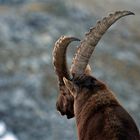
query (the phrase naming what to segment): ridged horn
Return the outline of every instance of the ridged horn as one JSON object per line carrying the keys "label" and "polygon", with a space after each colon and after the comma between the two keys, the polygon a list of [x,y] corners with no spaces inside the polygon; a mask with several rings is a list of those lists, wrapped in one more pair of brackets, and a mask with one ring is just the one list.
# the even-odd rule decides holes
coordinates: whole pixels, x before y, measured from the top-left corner
{"label": "ridged horn", "polygon": [[88,63],[93,51],[94,51],[95,47],[103,35],[112,24],[116,22],[116,21],[122,17],[129,15],[133,15],[135,14],[129,11],[118,11],[113,14],[111,14],[107,17],[103,18],[103,20],[99,21],[95,27],[90,29],[90,30],[85,36],[85,37],[78,48],[78,49],[74,58],[73,61],[71,68],[71,73],[73,76],[83,74],[86,67]]}
{"label": "ridged horn", "polygon": [[68,80],[70,77],[69,72],[67,68],[66,59],[66,51],[69,44],[73,41],[81,41],[77,38],[73,37],[61,36],[56,42],[54,46],[54,49],[52,54],[53,56],[53,62],[55,71],[58,77],[59,83],[59,85],[64,85],[63,78],[64,77],[66,77]]}

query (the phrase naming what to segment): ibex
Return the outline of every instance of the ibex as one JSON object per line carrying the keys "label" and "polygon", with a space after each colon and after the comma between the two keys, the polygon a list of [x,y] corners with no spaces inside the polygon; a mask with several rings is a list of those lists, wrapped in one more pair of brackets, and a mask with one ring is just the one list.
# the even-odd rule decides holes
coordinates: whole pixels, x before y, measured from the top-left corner
{"label": "ibex", "polygon": [[56,73],[57,73],[59,80],[60,93],[59,97],[57,101],[57,110],[61,112],[62,115],[67,115],[68,118],[71,118],[75,116],[77,125],[78,137],[79,140],[140,140],[140,136],[139,131],[133,119],[121,105],[116,98],[113,93],[107,86],[107,85],[92,76],[91,75],[91,70],[89,64],[88,66],[89,59],[94,50],[95,47],[101,38],[102,36],[113,23],[122,17],[129,15],[133,15],[134,13],[127,11],[118,11],[113,14],[111,14],[107,17],[97,23],[97,25],[88,32],[83,40],[80,44],[73,60],[71,68],[69,73],[66,63],[66,50],[70,42],[80,40],[74,37],[69,37],[63,36],[56,42],[53,53],[53,61]]}

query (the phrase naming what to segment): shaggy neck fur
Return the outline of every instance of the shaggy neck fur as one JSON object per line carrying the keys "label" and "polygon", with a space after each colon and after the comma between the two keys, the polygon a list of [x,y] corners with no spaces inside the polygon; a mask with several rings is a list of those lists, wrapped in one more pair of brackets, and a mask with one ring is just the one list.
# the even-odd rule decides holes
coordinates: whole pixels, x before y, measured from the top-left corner
{"label": "shaggy neck fur", "polygon": [[[81,140],[140,140],[139,133],[137,128],[133,120],[130,116],[122,107],[116,99],[112,92],[106,87],[106,85],[94,78],[89,76],[85,77],[81,77],[74,80],[72,81],[80,87],[79,90],[81,89],[81,92],[76,95],[74,102],[74,112],[75,114],[78,131],[78,139]],[[126,125],[127,122],[127,127]]]}

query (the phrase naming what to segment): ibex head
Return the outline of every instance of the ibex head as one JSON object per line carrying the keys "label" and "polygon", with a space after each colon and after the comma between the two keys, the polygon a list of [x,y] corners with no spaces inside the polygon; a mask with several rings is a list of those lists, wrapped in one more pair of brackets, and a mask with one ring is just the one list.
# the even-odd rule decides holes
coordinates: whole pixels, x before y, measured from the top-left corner
{"label": "ibex head", "polygon": [[56,105],[57,109],[61,114],[62,115],[66,115],[68,119],[74,117],[74,111],[73,107],[74,99],[70,92],[65,85],[63,81],[63,77],[67,77],[65,78],[70,79],[70,76],[67,68],[66,59],[66,50],[70,42],[75,41],[79,41],[79,39],[71,37],[69,37],[61,36],[55,44],[53,52],[53,62],[57,76],[58,76],[59,87],[60,91]]}
{"label": "ibex head", "polygon": [[[69,44],[73,41],[81,41],[78,38],[72,37],[61,36],[57,41],[55,44],[53,52],[53,62],[56,74],[57,74],[58,78],[58,82],[60,93],[57,100],[56,106],[57,110],[62,114],[60,115],[66,115],[68,119],[74,117],[74,110],[73,106],[74,102],[74,98],[71,94],[67,87],[65,85],[63,79],[63,77],[65,77],[70,80],[71,79],[70,76],[67,66],[66,61],[66,51]],[[91,71],[90,68],[90,66],[88,65],[85,71],[86,74],[89,75]]]}
{"label": "ibex head", "polygon": [[[95,47],[103,35],[112,24],[120,18],[128,15],[132,15],[133,13],[129,11],[118,11],[117,13],[111,14],[107,17],[106,17],[101,21],[99,21],[95,27],[90,29],[89,33],[86,34],[85,38],[81,42],[79,47],[73,60],[70,72],[70,75],[67,68],[66,61],[66,50],[70,42],[74,41],[78,41],[80,40],[74,37],[69,37],[63,36],[56,42],[53,53],[53,61],[55,68],[56,74],[58,75],[59,83],[60,93],[59,97],[57,101],[57,110],[61,112],[62,115],[67,115],[68,118],[74,117],[74,109],[73,105],[74,101],[74,96],[73,96],[77,91],[77,89],[82,90],[79,88],[83,87],[80,85],[91,87],[93,86],[89,80],[94,80],[93,78],[87,78],[87,80],[82,80],[84,76],[91,75],[91,71],[89,66],[88,63],[91,56],[95,48]],[[94,83],[95,84],[99,86],[95,81],[96,81],[95,79]],[[78,84],[77,80],[78,81],[80,82]]]}

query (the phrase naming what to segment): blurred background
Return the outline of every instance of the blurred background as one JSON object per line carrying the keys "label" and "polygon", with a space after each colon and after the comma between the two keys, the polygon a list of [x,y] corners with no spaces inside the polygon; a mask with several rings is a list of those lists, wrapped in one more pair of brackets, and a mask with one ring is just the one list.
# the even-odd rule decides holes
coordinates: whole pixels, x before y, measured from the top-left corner
{"label": "blurred background", "polygon": [[[95,25],[97,20],[101,20],[103,17],[116,10],[130,10],[136,14],[135,16],[130,16],[123,18],[113,25],[103,37],[98,45],[90,62],[94,73],[94,76],[105,82],[115,93],[121,103],[128,111],[135,120],[140,129],[140,44],[140,1],[138,0],[91,0],[0,0],[0,140],[77,140],[75,121],[74,119],[68,120],[57,112],[55,108],[56,99],[58,94],[57,80],[53,69],[52,60],[52,51],[55,41],[62,35],[69,35],[78,37],[82,39],[91,26]],[[79,45],[74,42],[68,50],[68,61],[70,66],[76,47],[72,47]]]}

